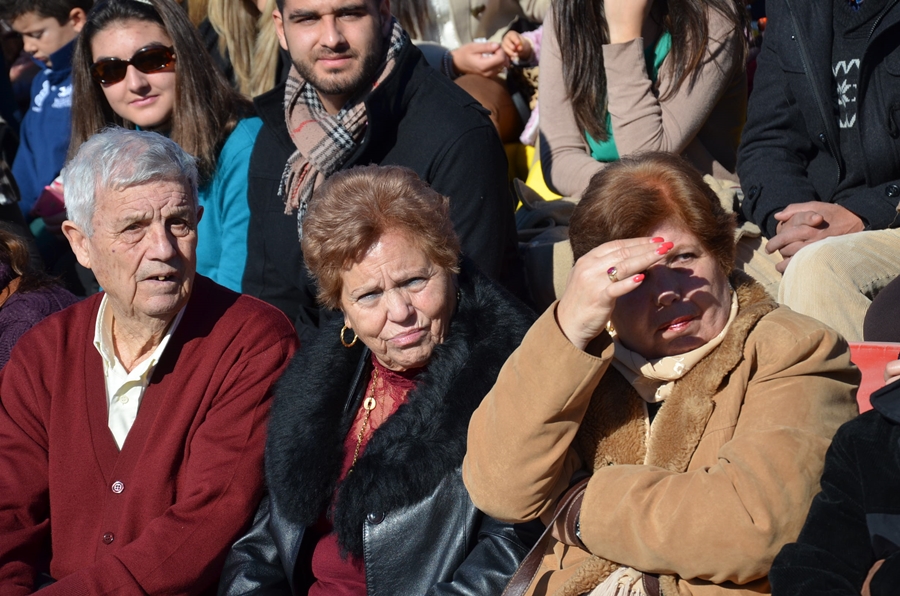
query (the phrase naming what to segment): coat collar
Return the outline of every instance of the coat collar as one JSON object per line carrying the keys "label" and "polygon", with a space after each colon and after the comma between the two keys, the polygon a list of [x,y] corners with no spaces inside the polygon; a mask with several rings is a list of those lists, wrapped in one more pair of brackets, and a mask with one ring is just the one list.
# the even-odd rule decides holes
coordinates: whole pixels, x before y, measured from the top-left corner
{"label": "coat collar", "polygon": [[895,424],[900,424],[900,379],[879,389],[871,395],[870,401],[873,408],[886,418]]}
{"label": "coat collar", "polygon": [[[766,294],[762,287],[743,273],[735,272],[732,276],[732,283],[738,296],[739,311],[720,345],[675,383],[671,394],[663,403],[653,423],[653,432],[647,441],[643,401],[619,373],[612,368],[608,370],[595,391],[583,424],[584,428],[576,439],[576,447],[585,462],[593,461],[592,468],[615,464],[647,464],[661,467],[674,472],[682,472],[686,470],[714,408],[714,398],[724,379],[741,361],[746,338],[759,320],[778,306]],[[629,399],[621,399],[623,394],[629,395]]]}
{"label": "coat collar", "polygon": [[278,385],[272,411],[266,453],[266,475],[271,496],[290,522],[302,525],[313,524],[328,509],[342,548],[358,556],[362,555],[362,524],[368,512],[387,513],[416,503],[431,494],[445,476],[459,468],[465,453],[467,425],[470,417],[494,383],[503,363],[520,342],[535,317],[528,309],[466,264],[459,278],[461,299],[446,341],[437,348],[406,403],[375,432],[351,474],[337,487],[343,456],[343,443],[357,409],[357,388],[368,380],[368,351],[360,344],[348,350],[337,341],[342,320],[329,321],[315,340],[299,352]]}

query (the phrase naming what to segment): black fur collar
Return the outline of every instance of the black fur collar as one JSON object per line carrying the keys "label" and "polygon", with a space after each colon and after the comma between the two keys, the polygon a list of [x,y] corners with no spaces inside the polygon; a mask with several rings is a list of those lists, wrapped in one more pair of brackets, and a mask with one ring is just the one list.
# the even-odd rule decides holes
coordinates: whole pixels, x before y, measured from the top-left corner
{"label": "black fur collar", "polygon": [[[461,299],[445,343],[436,347],[431,360],[405,404],[375,432],[351,473],[340,486],[332,517],[341,547],[356,556],[362,556],[362,524],[368,512],[389,512],[412,504],[430,495],[444,477],[460,467],[466,448],[468,419],[494,383],[504,361],[518,345],[535,318],[531,311],[465,263],[459,278]],[[357,408],[345,409],[361,359],[370,357],[360,342],[352,349],[343,348],[337,336],[343,319],[337,318],[324,326],[315,341],[300,350],[279,382],[272,410],[266,453],[266,476],[270,493],[290,521],[306,526],[315,523],[331,500],[342,464],[344,440]]]}

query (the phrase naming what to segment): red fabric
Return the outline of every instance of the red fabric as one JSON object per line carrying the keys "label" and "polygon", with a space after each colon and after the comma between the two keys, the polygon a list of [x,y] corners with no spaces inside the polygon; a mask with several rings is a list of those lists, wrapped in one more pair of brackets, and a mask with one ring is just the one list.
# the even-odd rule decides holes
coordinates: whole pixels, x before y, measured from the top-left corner
{"label": "red fabric", "polygon": [[198,276],[187,310],[146,391],[136,420],[120,453],[107,426],[107,406],[101,358],[92,344],[99,294],[42,321],[21,339],[0,376],[0,521],[0,594],[13,596],[30,593],[42,543],[49,537],[52,543],[51,575],[59,581],[41,592],[45,596],[85,594],[200,594],[214,591],[228,547],[247,526],[261,497],[263,451],[271,388],[298,344],[294,329],[282,313],[255,299],[235,294]]}
{"label": "red fabric", "polygon": [[[342,558],[339,545],[330,520],[324,513],[313,530],[320,537],[312,554],[312,571],[316,581],[308,592],[308,596],[366,596],[366,577],[363,562],[352,557]],[[399,372],[392,371],[384,367],[373,357],[373,371],[378,373],[377,383],[373,373],[366,389],[366,396],[374,395],[377,404],[370,414],[360,445],[359,457],[361,457],[369,440],[377,429],[407,401],[408,394],[415,386],[415,378],[421,369]],[[366,411],[361,404],[356,417],[345,439],[343,467],[340,476],[341,481],[350,470]]]}

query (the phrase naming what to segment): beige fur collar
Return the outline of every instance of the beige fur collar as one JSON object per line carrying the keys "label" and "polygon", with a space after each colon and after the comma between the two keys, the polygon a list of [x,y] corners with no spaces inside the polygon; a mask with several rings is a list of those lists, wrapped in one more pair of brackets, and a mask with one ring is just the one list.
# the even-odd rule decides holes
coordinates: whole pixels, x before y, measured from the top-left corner
{"label": "beige fur collar", "polygon": [[[738,297],[739,311],[721,344],[675,384],[671,394],[662,404],[653,422],[653,431],[648,441],[644,402],[622,375],[610,367],[596,388],[574,443],[574,447],[585,464],[595,470],[604,466],[622,464],[645,464],[660,467],[673,472],[686,472],[715,406],[714,398],[724,380],[741,361],[746,339],[759,320],[778,306],[761,286],[745,274],[735,271],[730,278]],[[619,566],[594,555],[584,562],[579,570],[561,587],[556,596],[576,596],[590,591]],[[662,594],[677,594],[674,577],[665,577],[661,579]]]}

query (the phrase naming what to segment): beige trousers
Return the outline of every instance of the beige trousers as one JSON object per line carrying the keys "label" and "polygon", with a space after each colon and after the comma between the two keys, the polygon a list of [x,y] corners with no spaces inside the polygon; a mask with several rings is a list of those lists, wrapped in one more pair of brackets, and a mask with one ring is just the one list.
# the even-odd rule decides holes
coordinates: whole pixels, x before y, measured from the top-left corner
{"label": "beige trousers", "polygon": [[824,239],[800,250],[791,260],[784,274],[778,293],[778,301],[801,313],[820,320],[838,331],[849,341],[862,341],[864,316],[872,300],[881,289],[900,274],[900,230],[887,230],[869,231]]}

